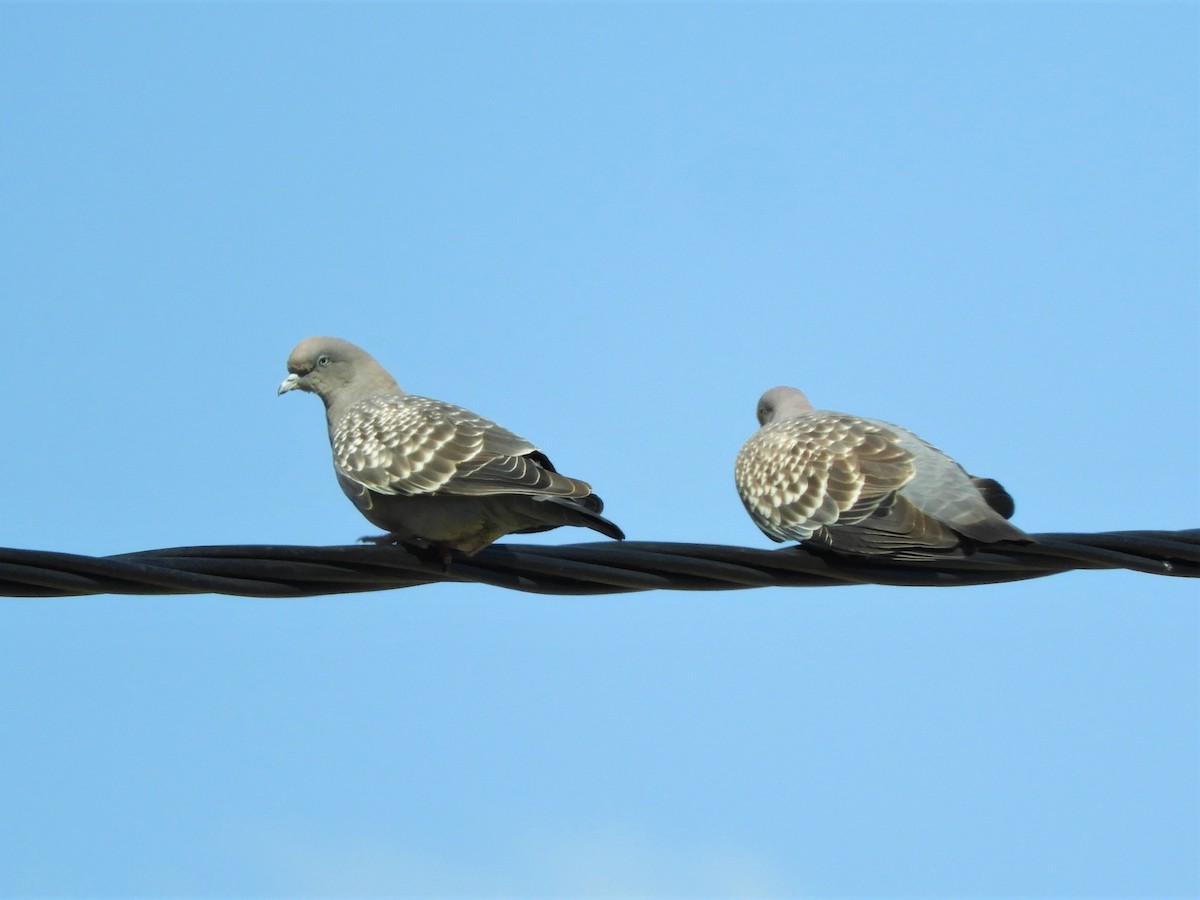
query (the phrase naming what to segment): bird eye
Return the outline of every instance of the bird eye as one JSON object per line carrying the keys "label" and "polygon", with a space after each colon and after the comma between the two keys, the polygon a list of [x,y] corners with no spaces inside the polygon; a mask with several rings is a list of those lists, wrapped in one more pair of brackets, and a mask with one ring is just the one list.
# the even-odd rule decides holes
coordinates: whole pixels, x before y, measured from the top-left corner
{"label": "bird eye", "polygon": [[327,366],[331,362],[330,358],[326,355],[322,355],[317,358],[317,367],[323,367]]}

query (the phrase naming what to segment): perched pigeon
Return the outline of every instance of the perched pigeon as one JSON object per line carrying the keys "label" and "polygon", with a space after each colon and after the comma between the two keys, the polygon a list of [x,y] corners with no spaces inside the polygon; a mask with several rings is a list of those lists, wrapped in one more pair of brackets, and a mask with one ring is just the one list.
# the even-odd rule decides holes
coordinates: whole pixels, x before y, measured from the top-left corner
{"label": "perched pigeon", "polygon": [[958,463],[907,430],[886,423],[837,412],[816,411],[802,392],[788,386],[768,390],[759,401],[756,415],[762,427],[742,446],[734,466],[738,493],[756,525],[775,541],[794,540],[844,553],[871,556],[913,557],[968,553],[980,545],[1003,541],[1029,542],[1029,536],[1006,520],[1014,510],[1013,500],[997,481],[969,476]]}
{"label": "perched pigeon", "polygon": [[547,457],[530,442],[474,413],[442,401],[407,394],[378,362],[359,347],[337,338],[315,337],[300,342],[287,360],[289,375],[278,388],[280,394],[297,388],[317,394],[325,404],[334,464],[341,488],[369,521],[390,533],[370,540],[432,548],[447,558],[451,550],[472,554],[506,534],[544,531],[564,525],[585,526],[617,540],[625,537],[619,527],[599,514],[604,506],[586,483],[557,473]]}

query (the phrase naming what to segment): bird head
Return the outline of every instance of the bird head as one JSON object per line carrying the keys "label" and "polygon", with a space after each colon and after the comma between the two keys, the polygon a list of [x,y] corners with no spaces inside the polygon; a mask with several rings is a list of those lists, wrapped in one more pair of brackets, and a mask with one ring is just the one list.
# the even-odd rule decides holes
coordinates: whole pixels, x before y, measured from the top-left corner
{"label": "bird head", "polygon": [[367,393],[397,388],[395,381],[372,357],[359,347],[341,339],[321,336],[308,338],[297,345],[288,358],[287,367],[289,374],[279,386],[278,395],[296,389],[318,394],[328,405],[335,394],[348,398],[350,394]]}
{"label": "bird head", "polygon": [[775,421],[790,419],[813,412],[815,408],[802,392],[792,387],[780,386],[771,389],[764,393],[758,402],[756,413],[758,422],[763,426]]}

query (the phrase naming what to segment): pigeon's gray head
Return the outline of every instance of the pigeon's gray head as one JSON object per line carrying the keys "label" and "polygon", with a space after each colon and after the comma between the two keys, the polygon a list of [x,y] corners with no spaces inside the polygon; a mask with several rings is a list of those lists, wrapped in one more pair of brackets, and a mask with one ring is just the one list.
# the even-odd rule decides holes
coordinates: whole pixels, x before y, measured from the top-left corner
{"label": "pigeon's gray head", "polygon": [[287,361],[288,377],[279,385],[278,394],[296,389],[316,393],[329,407],[335,396],[344,401],[388,390],[397,390],[396,382],[369,354],[355,345],[341,339],[329,337],[313,337],[300,342],[291,353]]}
{"label": "pigeon's gray head", "polygon": [[773,422],[795,418],[813,412],[814,408],[803,393],[797,389],[785,386],[780,386],[771,389],[764,393],[758,402],[756,413],[758,422],[764,426]]}

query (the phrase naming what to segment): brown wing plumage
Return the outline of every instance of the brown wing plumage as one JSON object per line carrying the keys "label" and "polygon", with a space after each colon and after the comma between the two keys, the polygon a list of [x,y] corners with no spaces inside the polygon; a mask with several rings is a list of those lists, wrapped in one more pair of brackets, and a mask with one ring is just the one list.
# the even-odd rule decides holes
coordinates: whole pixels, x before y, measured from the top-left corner
{"label": "brown wing plumage", "polygon": [[585,498],[591,490],[586,483],[557,474],[546,458],[533,444],[485,418],[443,401],[403,394],[385,394],[364,399],[350,408],[333,431],[332,442],[335,466],[341,475],[377,493],[414,496],[433,493],[465,495],[519,494]]}
{"label": "brown wing plumage", "polygon": [[735,475],[739,494],[756,525],[775,541],[808,540],[827,526],[858,523],[895,504],[897,492],[915,475],[913,456],[897,442],[895,435],[876,424],[837,414],[816,414],[765,425],[744,445],[736,460]]}

